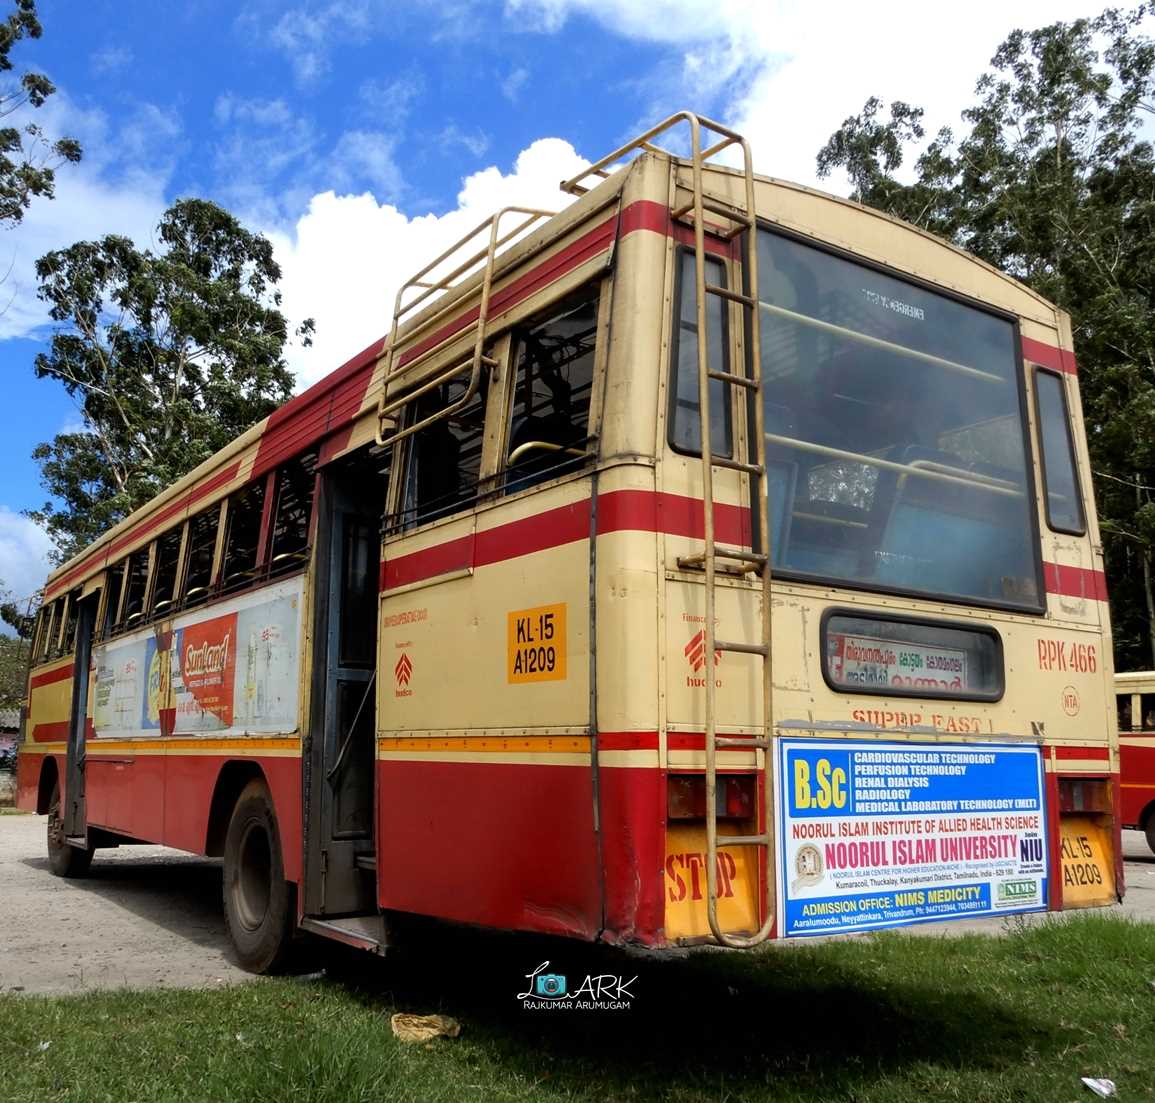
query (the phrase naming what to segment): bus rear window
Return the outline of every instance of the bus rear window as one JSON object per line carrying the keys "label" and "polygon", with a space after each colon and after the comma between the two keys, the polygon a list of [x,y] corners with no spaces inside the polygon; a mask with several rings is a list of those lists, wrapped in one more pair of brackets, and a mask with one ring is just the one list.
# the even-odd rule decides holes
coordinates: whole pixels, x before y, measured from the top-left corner
{"label": "bus rear window", "polygon": [[858,588],[1041,611],[1038,538],[1027,474],[1022,392],[1014,322],[868,266],[763,229],[758,240],[761,354],[773,560],[776,571]]}

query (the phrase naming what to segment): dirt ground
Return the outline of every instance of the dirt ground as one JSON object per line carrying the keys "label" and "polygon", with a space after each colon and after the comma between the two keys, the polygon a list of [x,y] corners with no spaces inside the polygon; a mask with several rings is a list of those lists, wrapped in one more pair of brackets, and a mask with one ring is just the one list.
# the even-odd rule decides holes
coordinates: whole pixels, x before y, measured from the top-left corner
{"label": "dirt ground", "polygon": [[[231,962],[221,908],[220,861],[193,857],[161,847],[143,846],[100,851],[87,878],[68,881],[51,876],[45,854],[45,817],[0,814],[0,991],[63,993],[110,987],[203,987],[237,982],[249,976]],[[1155,858],[1138,832],[1124,832],[1127,892],[1121,913],[1155,922]],[[1001,932],[1005,919],[984,919],[911,928],[925,934],[971,931]]]}

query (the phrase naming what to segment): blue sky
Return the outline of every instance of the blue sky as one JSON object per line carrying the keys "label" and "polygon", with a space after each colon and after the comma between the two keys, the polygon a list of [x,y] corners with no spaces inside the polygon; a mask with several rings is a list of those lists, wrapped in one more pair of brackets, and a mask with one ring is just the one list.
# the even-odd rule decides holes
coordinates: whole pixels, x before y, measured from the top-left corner
{"label": "blue sky", "polygon": [[83,164],[60,170],[57,200],[37,202],[21,226],[0,233],[0,367],[6,399],[0,436],[0,577],[20,596],[33,590],[43,576],[47,540],[19,513],[44,501],[31,449],[79,420],[59,385],[34,379],[31,363],[51,329],[35,294],[34,261],[47,250],[116,231],[146,244],[163,208],[180,195],[209,196],[273,239],[284,273],[284,307],[292,322],[314,315],[319,333],[313,350],[292,350],[289,359],[301,386],[313,381],[387,330],[394,287],[456,236],[504,203],[561,204],[555,182],[665,115],[684,106],[722,118],[750,136],[760,172],[814,184],[814,155],[830,133],[871,94],[924,104],[932,127],[956,121],[977,76],[1008,29],[1094,12],[1094,4],[1025,0],[1014,6],[978,0],[961,21],[955,11],[905,0],[877,6],[828,0],[822,7],[768,0],[229,0],[39,0],[44,38],[17,48],[15,64],[47,72],[60,90],[36,116],[50,133],[77,136],[86,148]]}

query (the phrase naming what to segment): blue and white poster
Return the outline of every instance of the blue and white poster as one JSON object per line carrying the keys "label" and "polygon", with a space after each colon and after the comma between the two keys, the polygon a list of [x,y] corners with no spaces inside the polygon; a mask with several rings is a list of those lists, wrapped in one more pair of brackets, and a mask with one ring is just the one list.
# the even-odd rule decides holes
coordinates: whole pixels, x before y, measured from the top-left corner
{"label": "blue and white poster", "polygon": [[1047,899],[1047,857],[1042,756],[1038,746],[988,743],[926,744],[839,740],[779,739],[777,749],[778,864],[781,933],[788,937],[824,935],[892,927],[921,922],[1045,909]]}

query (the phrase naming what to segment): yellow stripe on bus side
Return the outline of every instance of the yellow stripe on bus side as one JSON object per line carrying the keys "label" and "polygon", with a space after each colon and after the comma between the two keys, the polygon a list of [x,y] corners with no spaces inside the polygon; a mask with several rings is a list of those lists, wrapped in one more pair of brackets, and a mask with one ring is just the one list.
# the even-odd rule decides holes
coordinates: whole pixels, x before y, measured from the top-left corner
{"label": "yellow stripe on bus side", "polygon": [[475,737],[382,737],[377,740],[378,751],[423,752],[459,751],[469,753],[507,753],[532,752],[557,753],[590,753],[590,738],[586,736],[524,736],[503,738]]}

